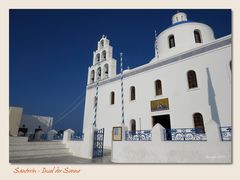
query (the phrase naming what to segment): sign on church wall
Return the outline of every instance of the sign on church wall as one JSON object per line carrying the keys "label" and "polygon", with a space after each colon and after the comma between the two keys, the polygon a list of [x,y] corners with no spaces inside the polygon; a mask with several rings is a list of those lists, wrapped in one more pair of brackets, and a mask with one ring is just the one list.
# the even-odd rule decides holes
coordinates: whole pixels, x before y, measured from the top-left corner
{"label": "sign on church wall", "polygon": [[169,109],[169,105],[168,98],[163,98],[165,99],[162,99],[151,101],[151,109],[152,113],[153,111],[157,111],[168,110]]}
{"label": "sign on church wall", "polygon": [[113,127],[112,136],[113,141],[122,141],[122,127]]}

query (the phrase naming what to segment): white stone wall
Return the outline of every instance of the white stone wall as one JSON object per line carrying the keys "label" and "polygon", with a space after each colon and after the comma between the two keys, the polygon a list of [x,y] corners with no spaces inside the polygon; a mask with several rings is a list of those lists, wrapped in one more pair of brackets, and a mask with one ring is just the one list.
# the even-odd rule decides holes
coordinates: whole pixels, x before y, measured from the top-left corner
{"label": "white stone wall", "polygon": [[[100,79],[102,80],[103,79],[111,78],[115,76],[116,76],[116,61],[113,57],[113,49],[111,45],[110,47],[110,42],[103,34],[103,36],[98,43],[98,45],[97,50],[93,52],[93,60],[92,67],[91,65],[88,69],[88,79],[87,83],[89,84],[93,83],[91,79],[92,77],[92,72],[96,72],[94,74],[94,82],[96,82],[98,76],[97,74],[99,67],[101,70],[101,75]],[[106,75],[104,71],[105,69],[105,65],[108,65],[108,75]],[[106,58],[104,58],[103,53],[104,51],[106,54]],[[97,62],[98,56],[100,57],[99,62],[99,63]],[[104,46],[101,45],[101,42],[104,42]]]}
{"label": "white stone wall", "polygon": [[93,142],[94,130],[96,130],[97,129],[91,126],[87,129],[85,129],[85,131],[83,140],[79,141],[71,140],[71,135],[74,134],[74,131],[70,129],[64,131],[63,143],[69,148],[71,153],[75,156],[77,156],[83,158],[92,159],[93,151]]}
{"label": "white stone wall", "polygon": [[21,124],[20,122],[20,127],[24,126],[22,125],[24,124],[26,128],[28,128],[27,134],[34,134],[35,130],[36,129],[37,129],[40,125],[42,130],[45,134],[46,133],[50,130],[52,129],[53,121],[53,117],[40,116],[34,115],[22,115]]}
{"label": "white stone wall", "polygon": [[144,141],[123,141],[119,142],[115,141],[113,143],[112,158],[112,162],[119,163],[231,163],[231,142],[228,141],[215,143],[214,145],[208,141],[204,142],[193,142],[189,141],[183,142],[166,142],[168,141],[163,142],[159,141],[160,142]]}
{"label": "white stone wall", "polygon": [[[200,23],[192,22],[188,22],[186,23],[180,24],[169,28],[160,33],[158,37],[157,38],[158,45],[159,55],[160,60],[164,60],[166,58],[177,54],[200,46],[211,42],[215,40],[214,34],[212,29],[207,25]],[[198,30],[202,33],[201,34],[202,43],[196,43],[195,41],[194,34],[194,30]],[[168,38],[170,35],[174,35],[175,43],[175,47],[169,48],[169,45]]]}
{"label": "white stone wall", "polygon": [[18,130],[20,125],[23,109],[22,107],[10,107],[9,110],[9,135],[13,136],[17,136],[18,134]]}
{"label": "white stone wall", "polygon": [[[131,119],[135,119],[137,128],[140,129],[139,117],[141,120],[141,129],[152,129],[152,116],[157,115],[170,114],[171,128],[194,128],[192,115],[196,112],[202,113],[204,123],[210,120],[220,121],[221,126],[231,126],[231,71],[229,65],[231,58],[231,44],[226,46],[208,51],[176,62],[167,64],[147,71],[141,72],[124,78],[124,94],[125,116],[125,123],[129,128],[129,123]],[[99,96],[97,116],[97,128],[105,128],[105,133],[104,146],[111,147],[112,127],[121,122],[121,103],[120,80],[116,80],[99,86]],[[88,88],[86,94],[84,121],[84,130],[93,124],[94,111],[93,106],[96,88]],[[161,99],[164,98],[169,98],[169,110],[155,112],[151,112],[150,103],[153,100]],[[194,70],[197,76],[198,88],[192,89],[188,89],[187,72],[190,70]],[[155,96],[155,91],[154,82],[158,79],[162,80],[162,90],[163,94],[159,96]],[[130,86],[135,86],[136,90],[136,101],[130,101]],[[228,36],[203,46],[207,48],[211,45],[232,38]],[[110,106],[110,95],[111,91],[115,91],[115,104]],[[133,72],[157,62],[153,62],[126,72],[128,73]]]}
{"label": "white stone wall", "polygon": [[220,133],[218,125],[213,121],[207,121],[206,129],[207,141],[164,141],[162,137],[163,137],[163,133],[159,124],[153,127],[152,134],[152,141],[113,141],[112,152],[112,162],[119,163],[231,163],[232,158],[231,149],[231,141],[221,141],[219,134]]}

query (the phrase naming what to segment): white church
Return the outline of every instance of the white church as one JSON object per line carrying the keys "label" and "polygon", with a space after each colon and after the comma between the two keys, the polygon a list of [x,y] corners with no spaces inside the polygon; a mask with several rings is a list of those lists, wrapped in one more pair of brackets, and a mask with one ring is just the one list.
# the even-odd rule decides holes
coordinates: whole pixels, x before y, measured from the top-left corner
{"label": "white church", "polygon": [[[93,64],[88,70],[88,81],[86,89],[86,96],[84,118],[84,130],[92,126],[95,120],[97,129],[105,128],[104,143],[104,148],[112,149],[112,135],[113,127],[122,124],[130,131],[134,131],[151,130],[157,124],[166,131],[173,129],[177,131],[182,128],[187,129],[200,129],[196,134],[206,134],[210,133],[206,127],[208,123],[214,122],[220,130],[231,126],[232,119],[231,114],[232,58],[231,52],[232,41],[231,34],[215,40],[214,33],[211,27],[203,23],[188,20],[187,16],[184,12],[179,12],[172,17],[172,25],[158,35],[156,35],[155,50],[155,55],[147,64],[131,69],[123,70],[121,74],[117,74],[117,66],[120,62],[113,58],[113,48],[106,36],[102,36],[97,45],[97,50],[93,52]],[[170,136],[167,134],[166,140],[175,140],[170,131]]]}

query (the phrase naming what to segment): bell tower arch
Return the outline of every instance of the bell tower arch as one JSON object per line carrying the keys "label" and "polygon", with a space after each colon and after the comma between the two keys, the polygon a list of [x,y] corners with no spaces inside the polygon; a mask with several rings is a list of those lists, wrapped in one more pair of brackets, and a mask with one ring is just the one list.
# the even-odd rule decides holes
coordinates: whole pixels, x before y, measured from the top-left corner
{"label": "bell tower arch", "polygon": [[101,39],[98,42],[96,51],[93,52],[93,61],[92,66],[89,67],[88,76],[88,84],[90,84],[95,83],[98,79],[99,81],[116,76],[116,61],[113,57],[113,48],[110,44],[110,42],[104,34]]}

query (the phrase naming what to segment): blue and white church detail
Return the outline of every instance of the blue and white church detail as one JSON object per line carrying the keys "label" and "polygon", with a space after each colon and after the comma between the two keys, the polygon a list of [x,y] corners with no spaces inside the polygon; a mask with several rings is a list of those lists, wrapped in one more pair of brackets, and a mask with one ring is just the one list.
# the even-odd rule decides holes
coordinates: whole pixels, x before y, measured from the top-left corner
{"label": "blue and white church detail", "polygon": [[91,84],[97,82],[97,80],[102,80],[114,77],[115,75],[116,77],[116,60],[112,58],[113,53],[113,49],[110,45],[110,41],[108,40],[106,36],[103,35],[101,39],[98,43],[97,50],[93,52],[93,64],[90,68],[89,66],[88,75],[88,84]]}
{"label": "blue and white church detail", "polygon": [[[207,127],[209,123],[214,123],[220,129],[224,127],[231,127],[231,100],[232,74],[231,35],[215,39],[213,29],[205,24],[192,21],[189,21],[185,13],[179,12],[172,17],[172,25],[156,36],[155,49],[155,55],[147,64],[131,69],[123,70],[124,118],[125,126],[130,130],[134,131],[143,130],[152,130],[156,124],[167,131],[175,129],[175,132],[182,129],[200,129],[201,133],[207,135],[204,138],[208,139],[211,129]],[[113,57],[113,50],[107,37],[103,36],[98,43],[97,50],[93,52],[93,64],[88,70],[88,81],[86,89],[86,96],[84,118],[84,131],[92,126],[94,118],[94,108],[96,96],[96,85],[98,80],[98,97],[96,123],[97,128],[105,128],[104,147],[111,149],[112,143],[112,128],[122,123],[121,74],[116,74],[117,62]],[[165,139],[167,140],[174,140],[172,136]]]}

